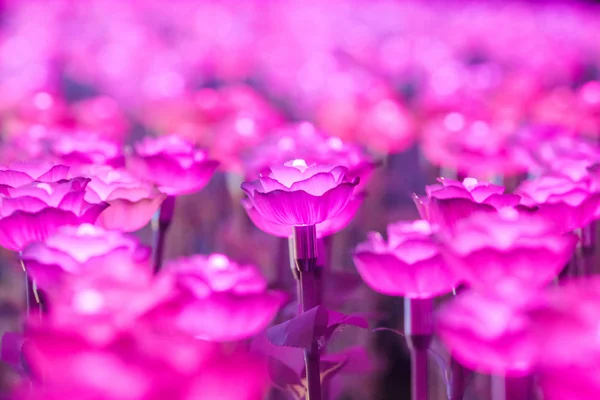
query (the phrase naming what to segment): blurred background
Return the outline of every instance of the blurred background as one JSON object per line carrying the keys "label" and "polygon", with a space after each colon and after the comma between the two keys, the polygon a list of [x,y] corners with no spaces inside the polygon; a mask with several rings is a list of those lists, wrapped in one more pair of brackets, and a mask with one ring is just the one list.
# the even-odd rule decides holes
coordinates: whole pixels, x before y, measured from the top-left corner
{"label": "blurred background", "polygon": [[[348,300],[325,296],[330,307],[348,312],[372,312],[373,325],[402,330],[402,300],[376,295],[361,284],[352,264],[351,251],[371,231],[383,231],[390,221],[419,218],[411,197],[440,175],[451,177],[469,176],[502,181],[509,187],[531,171],[535,162],[525,155],[532,145],[529,132],[542,129],[596,142],[600,131],[600,9],[593,3],[528,1],[273,0],[223,1],[177,0],[5,0],[0,3],[0,81],[1,163],[75,151],[101,151],[109,143],[128,146],[146,135],[176,134],[205,148],[223,164],[205,191],[180,199],[167,243],[167,258],[198,253],[222,252],[241,262],[255,263],[274,281],[278,263],[287,262],[287,241],[266,235],[253,226],[241,205],[239,185],[271,143],[309,148],[319,140],[335,150],[348,145],[378,165],[365,189],[368,195],[351,226],[333,237],[332,266],[345,280],[330,280],[332,286],[347,285],[354,293]],[[404,339],[391,331],[372,332],[349,329],[332,345],[363,344],[370,350],[369,372],[342,376],[336,384],[337,399],[409,399],[410,362]],[[1,268],[1,331],[16,331],[21,325],[19,313],[23,308],[22,274]],[[466,398],[479,399],[489,382],[483,377],[475,377]],[[7,266],[16,263],[16,256],[6,251],[2,258]],[[149,226],[138,233],[145,243],[152,242]],[[78,137],[78,144],[61,144],[60,137]],[[433,398],[446,398],[442,388]]]}

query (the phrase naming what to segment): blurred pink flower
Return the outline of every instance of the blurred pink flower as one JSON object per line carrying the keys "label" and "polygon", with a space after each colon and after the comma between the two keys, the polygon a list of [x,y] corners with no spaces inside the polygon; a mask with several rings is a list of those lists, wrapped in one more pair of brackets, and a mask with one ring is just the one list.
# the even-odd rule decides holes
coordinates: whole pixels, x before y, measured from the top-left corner
{"label": "blurred pink flower", "polygon": [[[346,228],[350,223],[356,214],[362,203],[366,194],[364,193],[354,194],[347,205],[340,214],[330,220],[326,220],[316,225],[317,237],[325,237],[338,232]],[[283,238],[288,238],[292,236],[293,230],[292,226],[274,223],[262,217],[256,210],[252,204],[248,199],[242,199],[242,204],[246,211],[251,221],[261,230],[271,235]]]}
{"label": "blurred pink flower", "polygon": [[[141,325],[123,333],[106,343],[92,343],[66,330],[41,325],[32,327],[27,333],[24,351],[30,369],[43,380],[33,383],[28,398],[44,400],[55,400],[67,398],[82,398],[112,400],[136,400],[141,399],[158,400],[167,398],[184,400],[198,398],[211,400],[226,399],[259,400],[267,387],[265,367],[261,360],[252,357],[241,350],[233,349],[228,352],[216,345],[172,333],[166,334]],[[231,379],[241,379],[234,385],[228,385]]]}
{"label": "blurred pink flower", "polygon": [[103,165],[109,165],[116,168],[124,166],[124,159],[123,150],[120,144],[103,138],[94,132],[84,131],[73,131],[68,130],[64,131],[58,130],[54,135],[51,144],[51,153],[59,159],[64,164],[75,167],[92,164]]}
{"label": "blurred pink flower", "polygon": [[[589,165],[595,162],[600,162],[600,151],[596,143],[580,136],[579,132],[559,126],[533,126],[519,131],[515,141],[515,150],[519,152],[519,157],[526,161],[530,173],[539,174],[545,174],[549,173],[564,175],[578,181],[583,171],[579,168],[572,168],[583,163]],[[565,172],[565,163],[568,167]]]}
{"label": "blurred pink flower", "polygon": [[524,204],[532,205],[540,207],[537,213],[553,221],[566,232],[583,227],[600,216],[600,193],[590,183],[589,179],[575,181],[569,177],[554,174],[544,176],[523,182],[516,191],[522,198]]}
{"label": "blurred pink flower", "polygon": [[114,99],[104,96],[98,96],[75,103],[71,107],[79,127],[84,130],[98,133],[101,138],[119,143],[123,143],[129,127],[127,119],[119,105]]}
{"label": "blurred pink flower", "polygon": [[[84,178],[63,179],[51,182],[64,173],[64,168],[58,166],[53,168],[47,173],[38,177],[50,182],[38,181],[33,181],[25,183],[30,177],[24,172],[13,170],[0,171],[0,176],[4,176],[4,182],[21,185],[16,187],[4,186],[5,194],[1,197],[0,210],[0,245],[14,251],[21,251],[29,243],[44,240],[63,225],[76,225],[82,223],[94,223],[100,213],[108,207],[108,203],[90,203],[84,200],[85,190],[89,180]],[[32,168],[29,172],[34,173]]]}
{"label": "blurred pink flower", "polygon": [[158,191],[153,184],[139,180],[123,169],[117,169],[104,165],[93,165],[78,169],[78,173],[91,179],[87,187],[86,198],[92,202],[106,201],[110,206],[98,218],[97,224],[107,229],[113,229],[128,232],[133,232],[145,226],[160,207],[167,195]]}
{"label": "blurred pink flower", "polygon": [[[124,280],[119,269],[125,270],[125,266],[114,268],[110,273],[82,273],[68,280],[63,281],[63,285],[57,290],[47,291],[49,311],[45,318],[45,324],[54,328],[68,331],[73,335],[96,345],[103,345],[111,342],[126,332],[141,324],[147,325],[145,317],[173,299],[179,293],[175,288],[173,280],[166,277],[159,279],[153,279],[151,274],[138,273],[135,279]],[[163,326],[156,327],[168,333],[178,331],[173,327],[173,322],[170,318]]]}
{"label": "blurred pink flower", "polygon": [[442,341],[448,348],[452,356],[463,365],[471,369],[491,374],[508,375],[527,375],[536,364],[538,353],[537,343],[531,331],[531,322],[523,311],[528,295],[518,287],[513,287],[501,294],[487,295],[473,291],[462,293],[445,305],[437,312],[436,325],[438,334]]}
{"label": "blurred pink flower", "polygon": [[262,176],[256,180],[242,183],[242,187],[257,212],[265,219],[273,223],[292,226],[301,225],[314,225],[334,218],[343,212],[351,198],[354,187],[358,184],[359,178],[351,180],[347,177],[347,168],[339,166],[317,165],[309,165],[303,160],[294,160],[280,166],[271,166],[269,176]]}
{"label": "blurred pink flower", "polygon": [[483,176],[504,175],[513,176],[526,171],[527,165],[518,157],[518,153],[510,143],[515,132],[512,127],[506,127],[493,121],[486,119],[473,118],[458,112],[451,112],[440,118],[434,119],[424,127],[422,139],[423,151],[428,160],[435,165],[455,169],[460,173],[471,175]]}
{"label": "blurred pink flower", "polygon": [[568,281],[557,287],[551,288],[538,297],[537,302],[529,306],[528,313],[533,322],[532,329],[540,347],[539,372],[539,381],[546,399],[561,400],[574,399],[591,400],[596,398],[600,390],[600,382],[595,372],[600,364],[600,345],[598,335],[598,312],[600,304],[600,280],[597,276],[588,278]]}
{"label": "blurred pink flower", "polygon": [[283,292],[268,290],[266,281],[260,274],[256,267],[249,265],[238,265],[220,253],[207,256],[198,255],[173,261],[166,265],[164,274],[173,277],[177,286],[184,293],[171,304],[167,304],[165,309],[156,310],[155,316],[167,315],[166,309],[174,314],[174,324],[186,332],[202,339],[214,341],[233,341],[247,338],[265,329],[274,317],[287,298]]}
{"label": "blurred pink flower", "polygon": [[459,283],[460,277],[449,268],[439,252],[437,243],[432,239],[435,229],[425,219],[412,222],[399,222],[388,225],[388,238],[386,242],[379,233],[370,233],[367,241],[358,245],[354,252],[354,261],[358,271],[365,282],[376,291],[387,295],[402,296],[413,298],[428,298],[449,292]]}
{"label": "blurred pink flower", "polygon": [[426,186],[427,198],[414,195],[415,204],[422,218],[444,227],[451,228],[460,220],[468,217],[477,212],[494,212],[506,207],[517,207],[521,202],[520,196],[513,194],[504,194],[505,187],[487,182],[481,182],[474,178],[466,178],[461,182],[454,180],[442,178],[438,178],[438,184]]}
{"label": "blurred pink flower", "polygon": [[492,291],[500,291],[512,286],[532,288],[539,288],[554,279],[571,258],[577,243],[577,237],[570,233],[564,234],[556,229],[554,222],[540,215],[521,213],[514,209],[507,208],[493,214],[479,213],[457,222],[454,230],[441,232],[439,236],[442,243],[440,249],[446,260],[459,276],[479,290]]}
{"label": "blurred pink flower", "polygon": [[209,400],[263,400],[268,389],[269,380],[266,363],[260,358],[255,355],[241,351],[231,353],[223,352],[220,356],[212,358],[210,362],[203,365],[200,371],[191,383],[191,388],[187,396],[182,400],[194,400],[198,399]]}
{"label": "blurred pink flower", "polygon": [[161,192],[171,195],[189,194],[201,190],[209,181],[219,162],[208,159],[207,154],[189,143],[175,136],[170,135],[156,138],[147,137],[134,145],[133,150],[127,157],[127,168],[133,174],[146,181],[153,182]]}
{"label": "blurred pink flower", "polygon": [[116,231],[106,231],[99,227],[88,224],[83,224],[76,227],[72,226],[60,227],[56,233],[50,236],[44,241],[30,244],[23,251],[21,257],[30,275],[43,290],[50,290],[60,288],[70,276],[77,276],[83,274],[98,277],[107,277],[120,281],[137,280],[148,281],[151,275],[150,257],[151,253],[150,249],[140,244],[139,240],[132,236],[128,236]]}

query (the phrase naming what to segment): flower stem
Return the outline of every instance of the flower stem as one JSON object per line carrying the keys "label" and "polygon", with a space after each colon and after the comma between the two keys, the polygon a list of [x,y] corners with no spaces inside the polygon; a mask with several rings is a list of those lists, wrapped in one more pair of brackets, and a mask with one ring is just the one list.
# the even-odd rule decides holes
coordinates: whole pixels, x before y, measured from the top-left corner
{"label": "flower stem", "polygon": [[532,384],[531,377],[527,376],[523,377],[512,377],[492,376],[492,393],[491,400],[530,400],[532,396]]}
{"label": "flower stem", "polygon": [[[317,242],[315,225],[309,226],[295,226],[293,238],[294,244],[294,256],[300,284],[298,294],[301,312],[305,312],[319,305],[319,297],[317,294],[316,279],[317,257]],[[320,355],[318,342],[315,339],[308,348],[304,349],[304,353],[307,381],[307,400],[322,400],[320,369]]]}
{"label": "flower stem", "polygon": [[452,356],[450,360],[451,376],[451,390],[449,400],[463,400],[465,392],[465,371],[464,367],[457,362]]}
{"label": "flower stem", "polygon": [[167,197],[162,204],[158,212],[154,215],[152,220],[153,236],[154,236],[153,241],[154,242],[153,249],[153,264],[154,272],[158,273],[162,267],[164,252],[165,241],[167,232],[172,220],[175,206],[175,196],[167,196]]}
{"label": "flower stem", "polygon": [[404,303],[405,307],[404,314],[405,321],[404,326],[406,336],[411,353],[412,369],[412,400],[427,400],[429,387],[428,382],[428,351],[432,340],[433,330],[433,299],[415,299],[405,298]]}
{"label": "flower stem", "polygon": [[[317,261],[317,266],[315,270],[315,285],[316,301],[318,305],[324,304],[325,298],[325,284],[326,275],[332,271],[331,265],[331,252],[333,241],[333,236],[327,236],[318,239],[317,244],[317,250],[318,254]],[[330,387],[329,382],[331,381],[327,379],[321,383],[322,400],[329,400],[330,396]],[[321,354],[325,354],[325,349],[322,349]]]}

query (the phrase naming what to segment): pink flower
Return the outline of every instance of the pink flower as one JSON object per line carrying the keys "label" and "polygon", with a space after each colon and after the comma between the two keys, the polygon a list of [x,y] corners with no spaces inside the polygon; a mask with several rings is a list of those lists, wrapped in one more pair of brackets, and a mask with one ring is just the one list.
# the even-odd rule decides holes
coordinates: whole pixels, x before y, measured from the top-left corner
{"label": "pink flower", "polygon": [[512,288],[501,296],[495,295],[486,295],[472,291],[461,294],[440,309],[437,314],[436,323],[438,335],[450,351],[453,357],[466,367],[486,373],[506,375],[526,375],[536,364],[538,353],[537,343],[531,331],[531,320],[523,313],[526,302],[519,288]]}
{"label": "pink flower", "polygon": [[105,165],[109,165],[116,168],[124,166],[124,158],[122,149],[120,144],[101,138],[95,133],[83,131],[67,132],[56,132],[51,145],[51,152],[65,164],[74,167],[91,164]]}
{"label": "pink flower", "polygon": [[146,138],[134,145],[134,149],[127,158],[127,165],[129,170],[140,179],[154,183],[160,191],[169,195],[176,195],[189,194],[201,190],[209,181],[219,162],[208,159],[205,152],[175,136],[162,136],[157,138]]}
{"label": "pink flower", "polygon": [[[366,193],[360,193],[355,195],[349,200],[348,205],[344,208],[342,212],[332,219],[321,222],[316,225],[317,237],[325,237],[338,232],[346,228],[350,223],[356,214],[361,205]],[[246,211],[250,219],[259,229],[271,235],[283,238],[288,238],[292,236],[293,230],[292,226],[274,223],[262,217],[256,210],[252,204],[248,199],[242,199],[242,204]]]}
{"label": "pink flower", "polygon": [[[185,331],[199,338],[214,341],[233,341],[247,338],[265,329],[287,298],[283,292],[267,290],[267,282],[253,265],[239,265],[229,260],[225,255],[213,254],[207,257],[198,255],[173,261],[166,266],[165,273],[173,277],[183,293],[173,304],[168,305],[167,309],[174,310],[174,324]],[[164,314],[164,310],[158,309],[157,314]]]}
{"label": "pink flower", "polygon": [[514,130],[487,118],[481,119],[470,117],[458,112],[451,112],[441,118],[435,119],[424,127],[422,139],[424,154],[434,165],[457,169],[460,173],[482,176],[491,176],[496,174],[509,175],[515,175],[526,171],[526,165],[519,158],[515,147],[510,145]]}
{"label": "pink flower", "polygon": [[[520,130],[515,147],[520,153],[520,157],[526,160],[529,172],[540,173],[554,173],[568,176],[575,180],[580,180],[573,173],[573,166],[583,162],[589,165],[595,162],[600,162],[600,151],[594,142],[581,137],[577,131],[555,126],[548,127],[544,126]],[[563,165],[556,165],[569,163],[569,171],[565,171]],[[582,172],[579,167],[574,170]]]}
{"label": "pink flower", "polygon": [[[212,344],[171,333],[167,334],[144,326],[138,326],[105,343],[93,343],[66,330],[46,325],[35,326],[27,332],[24,354],[34,375],[43,377],[43,381],[36,381],[30,388],[28,398],[43,400],[55,400],[67,398],[82,398],[112,400],[133,400],[142,399],[157,400],[167,398],[192,400],[191,394],[200,392],[196,383],[200,381],[210,382],[214,379],[222,382],[224,371],[219,371],[218,362],[223,357],[223,368],[231,372],[233,377],[244,377],[250,380],[229,390],[226,386],[221,386],[222,393],[235,392],[241,388],[264,389],[265,383],[262,363],[235,349],[230,355]],[[218,397],[201,397],[211,400]],[[250,371],[256,372],[257,376],[252,376]],[[235,361],[239,362],[239,366],[234,365]],[[259,400],[253,397],[248,400]]]}
{"label": "pink flower", "polygon": [[[111,268],[111,272],[101,273],[91,271],[73,275],[73,279],[65,280],[59,289],[46,292],[48,297],[49,311],[44,321],[53,328],[68,331],[73,335],[100,346],[111,342],[124,333],[130,331],[140,324],[149,321],[145,317],[173,299],[178,294],[172,280],[165,277],[153,280],[151,274],[141,273],[134,279],[124,280],[125,274],[134,272],[134,265],[129,264],[131,271],[125,271],[128,265]],[[163,331],[176,332],[170,319],[162,327]]]}
{"label": "pink flower", "polygon": [[86,198],[93,202],[106,201],[110,206],[99,217],[97,223],[104,228],[120,230],[126,232],[133,232],[145,226],[160,207],[167,195],[159,192],[155,186],[148,182],[143,182],[133,176],[123,169],[115,169],[109,166],[94,165],[79,169],[84,176],[89,176],[91,180],[87,188]]}
{"label": "pink flower", "polygon": [[65,172],[61,167],[53,167],[48,173],[41,175],[39,179],[48,179],[51,182],[33,181],[23,184],[29,177],[24,172],[11,170],[5,171],[0,171],[0,176],[4,175],[4,182],[23,185],[15,187],[5,186],[0,205],[0,245],[14,251],[20,251],[29,243],[44,240],[63,225],[76,225],[82,223],[92,223],[97,219],[98,215],[108,207],[108,203],[90,203],[84,200],[85,192],[89,179],[81,178],[76,178],[68,180],[63,179],[56,182],[51,181]]}
{"label": "pink flower", "polygon": [[534,323],[533,331],[540,347],[539,380],[544,393],[544,397],[553,400],[562,400],[573,399],[592,400],[596,398],[600,390],[600,382],[595,372],[600,365],[600,345],[597,333],[598,329],[598,312],[600,304],[600,279],[592,277],[590,278],[568,281],[559,286],[548,290],[542,294],[536,303],[529,306],[528,313]]}
{"label": "pink flower", "polygon": [[70,276],[77,276],[83,274],[100,277],[108,277],[120,281],[137,280],[148,281],[151,274],[150,257],[150,249],[144,246],[133,236],[128,236],[116,231],[106,231],[99,227],[88,224],[83,224],[77,227],[71,226],[60,227],[58,231],[43,242],[32,243],[23,250],[21,258],[26,266],[28,272],[40,287],[46,290],[59,287]]}
{"label": "pink flower", "polygon": [[565,232],[584,227],[600,215],[600,195],[590,183],[588,179],[575,181],[568,177],[555,175],[547,175],[523,182],[516,191],[522,197],[524,202],[540,207],[538,213],[549,219],[554,220]]}
{"label": "pink flower", "polygon": [[183,400],[193,400],[197,399],[210,400],[260,400],[265,398],[265,394],[268,388],[269,378],[266,362],[254,355],[239,350],[232,353],[223,351],[220,356],[216,356],[204,365],[191,383],[189,394]]}
{"label": "pink flower", "polygon": [[269,175],[250,182],[244,182],[241,187],[246,193],[251,203],[262,217],[274,223],[293,226],[302,225],[314,225],[336,217],[342,212],[350,200],[354,188],[358,183],[358,177],[351,181],[346,175],[348,169],[339,166],[335,167],[324,165],[312,165],[308,166],[304,160],[295,160],[281,166],[271,167]]}
{"label": "pink flower", "polygon": [[78,102],[72,105],[72,109],[79,126],[86,130],[98,132],[101,137],[118,143],[123,143],[129,127],[126,117],[115,100],[109,97],[102,96],[98,96]]}
{"label": "pink flower", "polygon": [[517,195],[504,193],[505,187],[486,182],[480,182],[474,178],[465,178],[462,183],[458,181],[444,178],[438,178],[439,184],[426,186],[427,199],[414,195],[415,203],[422,218],[444,227],[453,227],[460,220],[468,217],[476,212],[493,212],[506,207],[517,207],[522,199]]}
{"label": "pink flower", "polygon": [[0,185],[15,187],[26,185],[35,181],[46,182],[55,182],[67,178],[69,174],[69,167],[63,165],[46,162],[35,162],[37,161],[27,162],[19,161],[9,164],[7,168],[0,170]]}
{"label": "pink flower", "polygon": [[388,226],[388,240],[386,241],[377,233],[370,233],[367,241],[358,245],[354,253],[354,261],[358,271],[365,282],[376,291],[387,295],[402,296],[414,298],[430,298],[450,291],[459,283],[459,278],[446,264],[439,252],[433,237],[434,230],[427,221],[420,220],[412,222],[398,222]]}
{"label": "pink flower", "polygon": [[554,222],[539,215],[520,213],[514,209],[506,208],[495,214],[476,214],[467,219],[458,221],[453,232],[443,232],[440,236],[442,243],[441,251],[450,266],[466,281],[479,289],[489,291],[498,291],[510,286],[537,288],[549,283],[564,267],[574,252],[578,237],[572,234],[563,234],[557,230]]}
{"label": "pink flower", "polygon": [[270,165],[283,164],[289,160],[298,159],[303,159],[309,164],[315,163],[317,164],[340,165],[348,168],[348,178],[360,177],[360,181],[355,191],[361,191],[367,184],[371,174],[377,163],[358,146],[343,141],[338,137],[327,136],[316,130],[312,123],[304,122],[299,124],[284,127],[255,147],[246,156],[245,169],[247,178],[255,179],[263,172],[268,173]]}

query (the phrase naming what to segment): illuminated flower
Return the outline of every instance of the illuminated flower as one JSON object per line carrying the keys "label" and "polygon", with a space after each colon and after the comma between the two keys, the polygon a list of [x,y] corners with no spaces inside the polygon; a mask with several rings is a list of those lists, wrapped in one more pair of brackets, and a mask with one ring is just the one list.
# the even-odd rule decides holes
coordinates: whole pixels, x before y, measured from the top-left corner
{"label": "illuminated flower", "polygon": [[[365,196],[364,192],[353,196],[340,214],[330,220],[326,220],[316,225],[317,237],[323,237],[331,235],[342,230],[347,227],[354,217],[360,207]],[[271,235],[283,238],[288,238],[292,236],[293,230],[292,226],[274,223],[262,217],[256,210],[252,204],[248,199],[242,199],[242,204],[246,211],[251,221],[261,230]]]}
{"label": "illuminated flower", "polygon": [[135,231],[145,226],[159,208],[167,195],[158,191],[154,185],[148,182],[143,182],[133,176],[123,169],[115,169],[109,166],[88,166],[80,169],[82,175],[90,177],[90,181],[87,188],[86,198],[90,201],[95,202],[106,201],[110,206],[99,217],[97,223],[107,229],[114,229],[129,232]]}
{"label": "illuminated flower", "polygon": [[469,218],[458,221],[453,232],[445,231],[440,236],[442,243],[441,251],[450,266],[465,280],[479,290],[492,291],[502,290],[507,286],[515,286],[529,288],[538,288],[550,282],[565,266],[573,254],[578,238],[572,234],[564,234],[557,230],[553,221],[536,214],[520,213],[514,209],[507,208],[493,214],[487,213],[473,215]]}
{"label": "illuminated flower", "polygon": [[[16,187],[5,187],[6,193],[1,197],[0,208],[0,245],[11,250],[20,251],[29,243],[44,240],[55,232],[62,225],[77,225],[83,223],[94,223],[100,213],[108,207],[108,203],[90,203],[84,200],[85,190],[89,180],[84,178],[75,178],[68,180],[60,180],[56,182],[45,182],[35,181]],[[11,180],[23,178],[24,174],[11,171],[4,171],[6,176],[10,176]],[[62,170],[54,169],[52,173],[57,173]]]}
{"label": "illuminated flower", "polygon": [[203,151],[175,136],[162,136],[157,138],[147,137],[134,145],[133,151],[127,158],[127,166],[130,171],[144,181],[153,182],[161,192],[171,195],[189,194],[201,190],[209,181],[219,162],[208,159],[207,154]]}
{"label": "illuminated flower", "polygon": [[269,166],[283,164],[289,160],[302,159],[308,164],[317,164],[340,165],[348,168],[347,176],[351,179],[359,177],[360,181],[354,192],[360,191],[365,187],[377,163],[358,146],[343,141],[338,137],[327,136],[317,130],[311,123],[304,122],[282,128],[267,138],[259,145],[254,147],[245,157],[245,170],[247,178],[255,179],[262,173],[268,174]]}
{"label": "illuminated flower", "polygon": [[278,224],[294,226],[301,225],[314,225],[336,217],[342,212],[350,200],[354,188],[360,179],[350,180],[346,175],[348,169],[339,166],[335,167],[324,165],[312,165],[308,166],[304,160],[296,160],[280,166],[271,167],[269,176],[262,176],[257,180],[243,183],[242,187],[257,212],[265,219]]}
{"label": "illuminated flower", "polygon": [[438,311],[436,321],[437,332],[442,341],[448,348],[455,359],[468,368],[486,373],[505,375],[526,375],[536,364],[538,353],[537,341],[531,331],[531,320],[524,314],[525,298],[524,293],[516,287],[500,295],[485,295],[471,290],[459,295]]}
{"label": "illuminated flower", "polygon": [[449,268],[439,252],[433,237],[435,230],[427,221],[420,220],[412,222],[397,222],[388,226],[388,240],[384,240],[378,233],[371,233],[367,241],[358,245],[354,253],[354,261],[358,271],[365,282],[376,291],[387,295],[402,296],[413,298],[430,298],[450,291],[459,283],[459,277]]}
{"label": "illuminated flower", "polygon": [[453,227],[457,221],[468,217],[476,212],[493,212],[506,207],[517,207],[522,199],[517,195],[504,193],[505,187],[486,182],[481,182],[474,178],[465,178],[462,183],[452,179],[438,178],[439,184],[426,186],[427,197],[414,196],[415,203],[422,218],[443,227]]}
{"label": "illuminated flower", "polygon": [[81,131],[71,132],[68,131],[64,132],[56,132],[51,145],[51,151],[64,164],[75,167],[79,166],[92,164],[101,165],[109,165],[116,168],[124,166],[124,158],[123,151],[120,144],[109,140],[103,139],[93,132]]}
{"label": "illuminated flower", "polygon": [[[249,265],[239,265],[231,261],[225,255],[213,254],[209,256],[198,255],[179,259],[167,264],[164,273],[174,277],[177,286],[186,293],[169,306],[171,310],[175,309],[174,323],[183,330],[199,338],[215,341],[232,341],[247,338],[265,329],[286,300],[284,293],[267,289],[267,282],[260,274],[256,267]],[[163,311],[159,308],[156,312],[160,315]]]}
{"label": "illuminated flower", "polygon": [[147,281],[151,273],[150,258],[150,249],[142,245],[135,237],[125,235],[117,231],[106,231],[99,227],[88,224],[83,224],[79,226],[67,226],[59,228],[57,232],[44,241],[30,244],[23,250],[21,258],[26,266],[28,272],[40,287],[44,289],[60,287],[61,283],[71,275],[76,276],[83,274],[100,277],[104,276],[123,281],[134,280],[140,280]]}
{"label": "illuminated flower", "polygon": [[539,207],[538,213],[555,222],[565,232],[584,227],[600,215],[600,192],[597,192],[588,179],[574,181],[571,177],[555,175],[546,175],[524,182],[518,187],[516,192],[520,195],[525,203]]}

